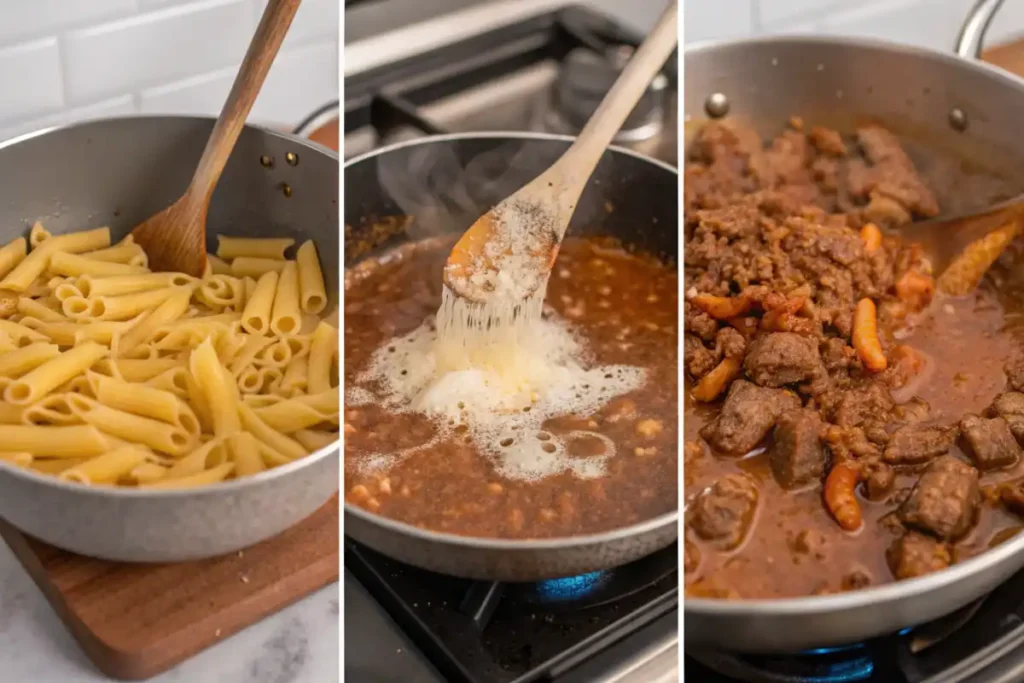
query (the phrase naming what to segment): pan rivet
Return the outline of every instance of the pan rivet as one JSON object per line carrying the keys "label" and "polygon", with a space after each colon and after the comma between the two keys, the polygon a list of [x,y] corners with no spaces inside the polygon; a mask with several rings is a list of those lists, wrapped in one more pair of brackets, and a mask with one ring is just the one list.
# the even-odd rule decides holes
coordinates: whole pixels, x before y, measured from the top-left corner
{"label": "pan rivet", "polygon": [[274,158],[267,155],[262,155],[260,158],[260,162],[263,167],[268,168],[274,168]]}
{"label": "pan rivet", "polygon": [[299,159],[298,155],[289,151],[286,155],[286,162],[291,166],[297,166]]}
{"label": "pan rivet", "polygon": [[290,185],[286,183],[282,183],[281,186],[282,191],[285,197],[292,197],[292,189]]}
{"label": "pan rivet", "polygon": [[728,98],[723,93],[713,93],[705,100],[705,111],[710,117],[716,119],[721,118],[727,115],[729,111],[730,105]]}
{"label": "pan rivet", "polygon": [[949,121],[951,126],[956,130],[962,132],[966,130],[968,126],[968,118],[965,112],[957,107],[951,110],[949,114]]}

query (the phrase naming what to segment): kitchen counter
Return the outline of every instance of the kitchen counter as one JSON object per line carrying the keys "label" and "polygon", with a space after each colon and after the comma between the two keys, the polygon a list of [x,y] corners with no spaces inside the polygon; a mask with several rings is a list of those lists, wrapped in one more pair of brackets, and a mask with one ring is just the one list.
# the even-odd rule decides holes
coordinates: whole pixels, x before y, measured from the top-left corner
{"label": "kitchen counter", "polygon": [[[336,582],[257,624],[230,637],[163,674],[151,679],[149,683],[327,683],[338,680],[339,662],[339,588]],[[111,681],[92,665],[5,544],[0,541],[0,681],[41,683],[95,683]]]}

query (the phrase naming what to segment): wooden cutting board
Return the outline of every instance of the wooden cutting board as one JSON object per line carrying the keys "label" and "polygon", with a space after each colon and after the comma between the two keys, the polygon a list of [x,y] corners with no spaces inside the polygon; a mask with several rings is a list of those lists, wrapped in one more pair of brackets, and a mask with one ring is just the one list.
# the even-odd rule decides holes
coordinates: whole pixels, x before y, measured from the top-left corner
{"label": "wooden cutting board", "polygon": [[92,559],[62,551],[25,535],[0,520],[0,533],[90,659],[104,674],[119,680],[145,680],[169,668],[339,578],[338,495],[293,529],[256,546],[221,558],[196,562],[158,565],[125,564]]}
{"label": "wooden cutting board", "polygon": [[[164,671],[339,578],[339,504],[337,495],[299,525],[257,546],[223,557],[198,562],[158,565],[137,565],[102,561],[65,552],[23,534],[0,519],[0,533],[90,659],[106,675],[119,680],[144,680]],[[338,120],[334,120],[312,134],[311,138],[334,149],[338,148]]]}

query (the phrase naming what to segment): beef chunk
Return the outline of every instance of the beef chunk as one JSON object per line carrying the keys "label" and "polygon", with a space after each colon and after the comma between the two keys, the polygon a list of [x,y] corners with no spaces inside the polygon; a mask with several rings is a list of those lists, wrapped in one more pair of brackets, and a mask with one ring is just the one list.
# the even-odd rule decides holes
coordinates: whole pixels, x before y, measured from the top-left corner
{"label": "beef chunk", "polygon": [[872,383],[843,392],[840,397],[832,413],[832,419],[835,424],[846,427],[858,426],[866,420],[876,421],[885,419],[893,409],[894,403],[889,389],[883,384],[879,382]]}
{"label": "beef chunk", "polygon": [[1021,448],[1016,441],[1006,420],[1001,417],[988,419],[973,415],[967,415],[961,421],[960,426],[968,452],[977,468],[982,471],[1008,467],[1018,462],[1022,454]]}
{"label": "beef chunk", "polygon": [[893,575],[898,580],[912,578],[946,568],[951,565],[951,554],[948,545],[925,535],[916,532],[910,531],[892,544],[886,553],[889,566]]}
{"label": "beef chunk", "polygon": [[790,332],[776,332],[757,338],[750,346],[744,361],[744,369],[753,381],[761,386],[778,387],[788,384],[809,381],[820,375],[823,369],[816,339]]}
{"label": "beef chunk", "polygon": [[1005,419],[1009,426],[1011,432],[1019,444],[1024,445],[1024,393],[1016,392],[1007,392],[996,397],[991,408],[991,412]]}
{"label": "beef chunk", "polygon": [[818,151],[831,156],[841,157],[847,155],[847,148],[840,134],[836,131],[832,129],[821,127],[816,127],[811,130],[809,137],[810,141]]}
{"label": "beef chunk", "polygon": [[999,489],[999,497],[1002,503],[1011,511],[1019,515],[1024,516],[1024,481],[1018,480],[1013,482],[1009,482],[1003,485]]}
{"label": "beef chunk", "polygon": [[900,404],[895,407],[892,414],[901,421],[910,423],[915,422],[922,422],[931,418],[931,407],[925,400],[919,397],[915,396],[905,403]]}
{"label": "beef chunk", "polygon": [[1024,392],[1024,357],[1017,357],[1007,363],[1004,369],[1007,379],[1008,387],[1015,392]]}
{"label": "beef chunk", "polygon": [[907,525],[929,532],[943,540],[955,540],[967,532],[975,522],[980,502],[980,493],[977,470],[964,462],[952,456],[946,455],[935,460],[922,475],[908,498],[900,508],[900,517]]}
{"label": "beef chunk", "polygon": [[714,420],[703,427],[700,433],[712,448],[726,455],[743,455],[756,447],[774,425],[779,415],[785,410],[800,407],[799,399],[790,392],[784,390],[763,388],[744,380],[735,380],[730,387],[720,413]]}
{"label": "beef chunk", "polygon": [[883,453],[883,460],[888,463],[898,465],[917,465],[925,463],[940,455],[947,453],[957,439],[957,429],[953,427],[925,426],[918,424],[908,424],[897,429],[890,437]]}
{"label": "beef chunk", "polygon": [[885,499],[891,494],[895,481],[895,473],[892,467],[883,463],[875,463],[866,468],[865,477],[865,486],[868,499],[876,501],[880,501]]}
{"label": "beef chunk", "polygon": [[691,526],[698,536],[711,543],[721,550],[730,550],[738,547],[748,533],[758,501],[758,489],[752,478],[743,474],[731,474],[724,477],[698,495],[692,506]]}
{"label": "beef chunk", "polygon": [[700,338],[706,341],[710,341],[714,339],[719,328],[718,323],[709,315],[687,301],[684,305],[684,324],[685,332],[696,335]]}
{"label": "beef chunk", "polygon": [[716,349],[724,358],[742,358],[746,348],[747,342],[741,333],[732,327],[724,327],[719,330],[716,336]]}
{"label": "beef chunk", "polygon": [[827,457],[821,441],[823,424],[817,412],[809,409],[799,409],[782,413],[777,420],[774,432],[774,444],[770,452],[770,462],[773,474],[777,482],[785,488],[797,488],[816,482],[823,475]]}

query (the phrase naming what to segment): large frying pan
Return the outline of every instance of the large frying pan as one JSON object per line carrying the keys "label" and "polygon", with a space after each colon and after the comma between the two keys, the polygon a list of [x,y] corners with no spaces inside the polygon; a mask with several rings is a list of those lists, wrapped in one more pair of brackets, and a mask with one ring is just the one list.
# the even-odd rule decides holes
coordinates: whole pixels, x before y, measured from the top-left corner
{"label": "large frying pan", "polygon": [[[346,267],[409,240],[463,231],[482,213],[547,168],[569,146],[571,138],[532,134],[486,133],[430,137],[389,147],[352,159],[345,166]],[[678,511],[642,523],[605,533],[561,539],[513,540],[474,538],[429,531],[382,517],[345,503],[345,533],[353,539],[402,562],[449,575],[492,581],[529,581],[568,576],[622,565],[670,545],[677,537]],[[570,230],[570,235],[611,235],[634,247],[677,262],[678,176],[676,169],[621,148],[606,151],[578,205]],[[410,225],[385,219],[412,215]]]}
{"label": "large frying pan", "polygon": [[[879,42],[804,37],[766,38],[695,46],[685,52],[685,110],[688,118],[697,119],[721,113],[727,101],[729,113],[757,125],[765,135],[776,133],[789,116],[797,114],[811,122],[851,120],[861,117],[882,121],[897,130],[924,131],[948,149],[1000,149],[1006,159],[1024,159],[1024,137],[1019,133],[1024,107],[1024,80],[975,60],[979,53],[983,32],[1002,0],[983,0],[976,5],[961,34],[956,56]],[[891,633],[941,617],[990,592],[1024,566],[1024,537],[1022,533],[1004,544],[946,570],[919,578],[843,594],[790,599],[729,601],[692,598],[685,599],[685,647],[741,652],[794,652],[819,647],[851,643]]]}

